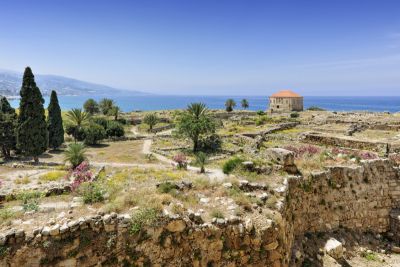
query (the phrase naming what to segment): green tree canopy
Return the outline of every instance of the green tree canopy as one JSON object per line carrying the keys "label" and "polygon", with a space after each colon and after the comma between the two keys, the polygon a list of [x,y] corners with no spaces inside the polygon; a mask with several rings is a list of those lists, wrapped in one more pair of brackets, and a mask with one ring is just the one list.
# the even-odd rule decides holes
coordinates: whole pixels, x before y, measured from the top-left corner
{"label": "green tree canopy", "polygon": [[242,99],[241,101],[241,105],[243,109],[245,109],[249,108],[249,103],[247,99]]}
{"label": "green tree canopy", "polygon": [[68,111],[66,115],[70,123],[75,127],[73,133],[74,131],[73,135],[76,143],[78,133],[80,132],[81,128],[89,122],[89,114],[85,112],[80,109],[75,108]]}
{"label": "green tree canopy", "polygon": [[209,113],[207,108],[205,104],[201,103],[191,103],[184,112],[178,114],[177,118],[177,122],[176,126],[177,134],[190,139],[193,141],[193,150],[194,152],[198,151],[199,139],[207,135],[214,134],[216,130],[216,123]]}
{"label": "green tree canopy", "polygon": [[61,114],[61,110],[58,102],[57,93],[54,91],[51,92],[50,102],[48,108],[48,116],[47,121],[49,137],[49,147],[53,148],[54,149],[58,148],[64,141],[64,135],[63,122]]}
{"label": "green tree canopy", "polygon": [[11,154],[11,150],[15,148],[16,144],[16,127],[17,117],[15,111],[11,106],[5,97],[1,97],[0,102],[0,144],[2,155],[5,159],[10,158]]}
{"label": "green tree canopy", "polygon": [[119,120],[118,119],[119,113],[120,115],[121,110],[119,106],[113,105],[115,106],[112,106],[108,113],[108,115],[113,116],[115,121]]}
{"label": "green tree canopy", "polygon": [[148,113],[148,115],[147,113],[143,119],[143,123],[147,124],[149,127],[149,131],[151,132],[154,126],[158,123],[159,119],[157,115],[154,113]]}
{"label": "green tree canopy", "polygon": [[91,115],[92,115],[99,112],[100,111],[99,106],[99,105],[95,100],[90,98],[91,99],[86,100],[83,106],[84,110]]}
{"label": "green tree canopy", "polygon": [[22,85],[20,93],[21,98],[20,103],[19,115],[17,133],[17,146],[24,155],[33,157],[36,164],[39,160],[38,156],[45,152],[48,146],[48,136],[47,125],[45,115],[45,111],[43,106],[44,100],[40,91],[35,82],[33,73],[29,66],[27,67],[24,72]]}
{"label": "green tree canopy", "polygon": [[99,106],[101,111],[103,115],[108,115],[113,107],[114,105],[114,101],[112,99],[104,98],[101,101],[100,99]]}
{"label": "green tree canopy", "polygon": [[226,111],[229,112],[233,111],[233,109],[236,105],[236,102],[232,99],[228,99],[225,103]]}

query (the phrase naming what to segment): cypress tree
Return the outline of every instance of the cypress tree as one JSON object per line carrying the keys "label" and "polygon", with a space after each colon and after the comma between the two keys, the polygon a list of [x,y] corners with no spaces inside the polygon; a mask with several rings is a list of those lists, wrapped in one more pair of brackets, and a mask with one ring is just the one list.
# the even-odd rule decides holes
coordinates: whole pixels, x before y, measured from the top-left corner
{"label": "cypress tree", "polygon": [[0,145],[2,154],[5,159],[10,158],[12,149],[15,149],[16,141],[16,136],[15,132],[16,126],[16,114],[14,109],[10,105],[6,98],[2,97],[0,100]]}
{"label": "cypress tree", "polygon": [[51,92],[50,102],[48,108],[48,114],[47,123],[49,139],[49,147],[53,148],[54,149],[58,148],[64,141],[64,134],[63,123],[61,114],[61,110],[58,102],[57,93],[54,91]]}
{"label": "cypress tree", "polygon": [[40,91],[35,82],[33,73],[29,66],[27,67],[24,72],[22,85],[20,93],[21,97],[17,133],[17,148],[26,156],[33,156],[35,163],[38,163],[39,159],[38,157],[47,150],[48,138],[47,125],[45,115],[45,111],[43,106],[44,100]]}

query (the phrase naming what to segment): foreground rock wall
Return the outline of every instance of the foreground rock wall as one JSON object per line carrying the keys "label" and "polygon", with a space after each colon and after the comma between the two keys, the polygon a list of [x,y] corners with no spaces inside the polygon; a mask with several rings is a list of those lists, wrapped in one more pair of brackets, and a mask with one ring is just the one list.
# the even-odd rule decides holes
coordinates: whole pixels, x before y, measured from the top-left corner
{"label": "foreground rock wall", "polygon": [[400,188],[399,171],[392,164],[389,160],[373,160],[373,161],[362,162],[362,166],[352,167],[332,167],[327,171],[315,174],[308,179],[293,178],[289,180],[289,187],[287,199],[290,202],[288,206],[293,218],[293,223],[296,227],[295,232],[296,235],[306,232],[322,232],[341,227],[362,231],[385,232],[390,229],[389,214],[392,209],[399,207],[400,201]]}
{"label": "foreground rock wall", "polygon": [[237,218],[215,220],[213,224],[202,224],[194,217],[164,217],[159,219],[156,226],[143,228],[137,233],[131,233],[130,216],[112,214],[102,216],[98,215],[71,222],[66,225],[40,228],[31,233],[16,230],[0,234],[0,266],[94,266],[98,264],[106,266],[288,266],[295,237],[300,236],[307,232],[322,232],[341,227],[359,231],[386,232],[392,227],[395,233],[400,231],[398,216],[393,210],[400,207],[400,186],[398,169],[388,160],[373,160],[356,167],[333,167],[326,171],[315,174],[310,178],[290,177],[280,191],[286,194],[286,200],[281,206],[281,214],[276,214],[276,223],[263,216],[264,224],[258,224],[248,219],[244,221]]}

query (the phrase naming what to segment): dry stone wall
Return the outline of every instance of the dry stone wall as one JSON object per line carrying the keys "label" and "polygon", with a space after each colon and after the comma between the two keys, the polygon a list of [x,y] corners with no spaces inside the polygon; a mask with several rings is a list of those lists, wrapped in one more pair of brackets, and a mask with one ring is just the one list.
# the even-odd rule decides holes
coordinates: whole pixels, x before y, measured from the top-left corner
{"label": "dry stone wall", "polygon": [[395,235],[400,234],[399,212],[395,212],[400,206],[400,193],[399,170],[388,160],[363,161],[361,166],[349,167],[331,167],[327,171],[318,173],[309,178],[291,176],[279,191],[287,196],[280,207],[280,212],[277,216],[275,222],[266,218],[264,224],[257,224],[249,219],[244,221],[239,218],[217,219],[211,223],[203,223],[195,216],[182,217],[178,216],[161,217],[153,227],[145,227],[135,234],[130,233],[131,219],[129,215],[110,214],[93,216],[70,222],[65,225],[56,225],[36,229],[32,234],[19,230],[15,230],[0,234],[0,266],[191,266],[289,266],[292,246],[296,237],[308,232],[328,231],[340,227],[361,231],[384,232],[391,230]]}

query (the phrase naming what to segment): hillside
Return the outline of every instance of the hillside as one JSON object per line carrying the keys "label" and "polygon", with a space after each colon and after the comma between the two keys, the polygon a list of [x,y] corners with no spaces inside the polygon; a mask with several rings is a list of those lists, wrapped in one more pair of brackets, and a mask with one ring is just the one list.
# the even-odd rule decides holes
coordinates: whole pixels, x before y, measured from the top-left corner
{"label": "hillside", "polygon": [[[131,91],[119,89],[103,85],[91,83],[61,76],[51,75],[35,75],[35,77],[37,84],[41,90],[43,95],[50,95],[51,90],[55,89],[59,95],[83,95],[90,94],[105,95],[116,94],[145,95],[146,93],[135,91]],[[0,95],[13,96],[18,96],[22,81],[22,73],[5,70],[0,70]]]}

